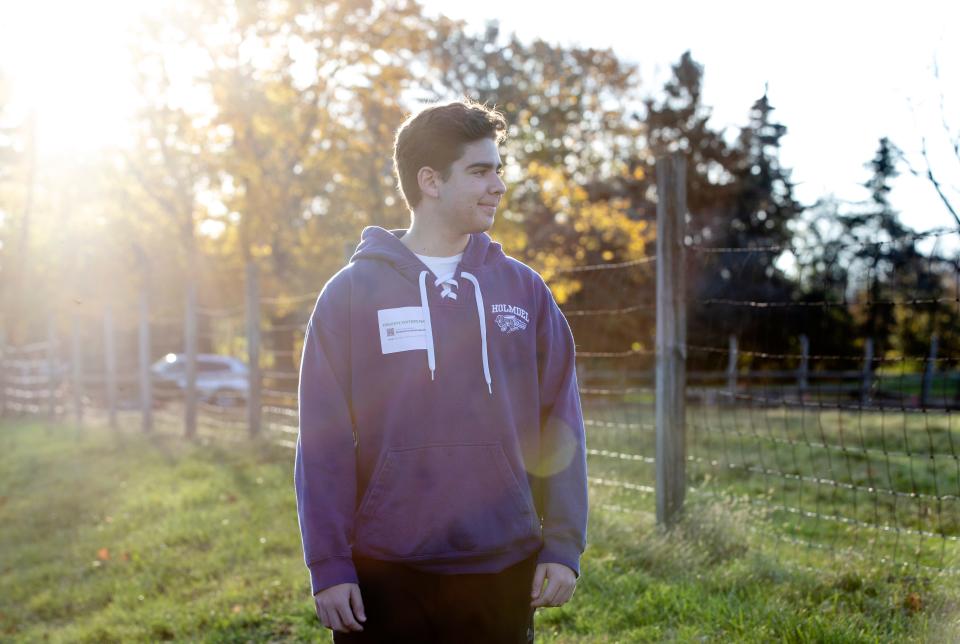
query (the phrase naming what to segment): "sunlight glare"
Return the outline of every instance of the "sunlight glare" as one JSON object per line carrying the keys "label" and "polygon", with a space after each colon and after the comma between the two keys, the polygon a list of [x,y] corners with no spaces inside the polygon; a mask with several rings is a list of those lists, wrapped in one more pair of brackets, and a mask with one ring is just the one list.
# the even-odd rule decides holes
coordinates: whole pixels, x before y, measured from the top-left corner
{"label": "sunlight glare", "polygon": [[131,82],[126,41],[131,26],[146,6],[156,4],[143,0],[95,0],[79,3],[62,0],[5,3],[0,11],[0,72],[7,76],[12,87],[11,108],[23,115],[34,112],[37,120],[37,143],[41,152],[62,153],[80,153],[123,142],[126,134],[124,126],[132,110],[136,97]]}

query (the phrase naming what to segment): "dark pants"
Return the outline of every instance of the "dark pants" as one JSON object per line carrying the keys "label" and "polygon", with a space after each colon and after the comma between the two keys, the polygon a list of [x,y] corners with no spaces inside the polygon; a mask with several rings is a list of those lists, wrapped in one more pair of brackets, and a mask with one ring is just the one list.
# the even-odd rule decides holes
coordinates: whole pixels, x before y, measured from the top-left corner
{"label": "dark pants", "polygon": [[340,644],[375,643],[448,644],[532,644],[534,640],[532,600],[530,596],[536,564],[536,554],[527,559],[496,574],[471,574],[449,575],[425,573],[400,564],[354,557],[366,618],[362,632],[334,633],[334,642]]}

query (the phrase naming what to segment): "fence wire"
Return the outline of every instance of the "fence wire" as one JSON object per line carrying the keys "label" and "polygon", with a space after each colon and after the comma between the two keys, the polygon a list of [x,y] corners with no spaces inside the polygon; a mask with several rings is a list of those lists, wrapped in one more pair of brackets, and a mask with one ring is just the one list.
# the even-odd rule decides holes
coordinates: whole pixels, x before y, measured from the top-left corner
{"label": "fence wire", "polygon": [[[824,568],[849,559],[895,568],[908,567],[946,573],[960,572],[960,429],[953,420],[960,403],[959,356],[945,351],[913,352],[874,349],[865,338],[848,343],[864,351],[818,351],[818,336],[783,340],[784,320],[805,310],[894,308],[901,321],[950,306],[960,308],[957,288],[932,297],[870,298],[869,283],[859,301],[816,299],[809,301],[718,297],[691,290],[689,309],[735,323],[692,339],[684,348],[688,363],[686,398],[686,463],[689,500],[740,500],[753,510],[752,534],[777,556],[808,568]],[[656,257],[558,270],[549,283],[568,296],[560,303],[577,341],[579,383],[587,435],[589,482],[595,506],[643,516],[653,516],[656,460]],[[115,323],[115,364],[108,366],[103,347],[103,320],[92,317],[77,321],[76,338],[42,339],[19,347],[3,347],[2,411],[7,415],[25,415],[127,428],[141,426],[141,383],[136,324]],[[297,385],[303,337],[317,294],[262,296],[256,309],[261,313],[262,435],[278,445],[294,448],[298,432]],[[219,396],[198,384],[198,439],[238,441],[247,440],[248,417],[242,390]],[[200,352],[246,359],[246,305],[198,309]],[[151,420],[153,431],[181,432],[185,421],[182,387],[151,384]],[[166,314],[150,322],[150,360],[183,353],[184,319]],[[691,265],[730,253],[747,262],[781,248],[723,249],[689,246],[686,250]],[[960,263],[938,261],[944,284],[960,284]],[[739,309],[735,317],[712,312],[726,308]],[[755,331],[739,339],[746,326]]]}

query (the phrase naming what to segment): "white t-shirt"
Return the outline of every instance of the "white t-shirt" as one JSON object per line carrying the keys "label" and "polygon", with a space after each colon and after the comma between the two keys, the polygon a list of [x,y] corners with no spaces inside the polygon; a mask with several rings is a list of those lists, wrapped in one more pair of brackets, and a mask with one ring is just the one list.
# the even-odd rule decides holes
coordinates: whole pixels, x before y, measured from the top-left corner
{"label": "white t-shirt", "polygon": [[434,274],[438,278],[445,278],[455,273],[456,268],[463,256],[463,252],[454,256],[446,257],[437,257],[415,254]]}
{"label": "white t-shirt", "polygon": [[452,278],[460,261],[463,256],[463,252],[454,256],[446,257],[435,257],[415,254],[433,273],[435,277],[445,281],[439,285],[442,290],[441,295],[441,299],[457,299],[456,294],[453,290],[455,283]]}

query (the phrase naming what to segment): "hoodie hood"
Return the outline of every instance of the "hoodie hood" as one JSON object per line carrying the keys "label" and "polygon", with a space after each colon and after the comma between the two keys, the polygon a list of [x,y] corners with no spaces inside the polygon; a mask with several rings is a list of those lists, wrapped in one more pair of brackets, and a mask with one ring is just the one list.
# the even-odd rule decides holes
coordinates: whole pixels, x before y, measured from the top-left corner
{"label": "hoodie hood", "polygon": [[[420,271],[426,270],[425,266],[410,249],[399,240],[408,230],[402,229],[388,230],[378,226],[368,226],[361,232],[361,240],[351,258],[351,263],[361,259],[371,259],[384,261],[392,265],[412,282],[418,283]],[[492,240],[486,232],[471,234],[458,268],[457,275],[463,270],[474,272],[480,272],[505,258],[501,244]]]}
{"label": "hoodie hood", "polygon": [[[447,294],[451,294],[449,286],[459,287],[458,279],[467,280],[473,285],[481,338],[481,364],[489,395],[493,394],[487,335],[486,319],[482,291],[478,277],[486,268],[504,259],[505,255],[500,244],[494,241],[485,233],[472,233],[454,276],[434,276],[415,254],[400,241],[407,229],[388,230],[375,226],[369,226],[362,231],[360,244],[351,258],[351,263],[361,259],[379,260],[390,264],[406,278],[418,286],[425,329],[427,366],[433,381],[436,375],[436,353],[427,282],[432,281],[435,288],[444,288]],[[456,294],[452,294],[452,299],[457,299]]]}

